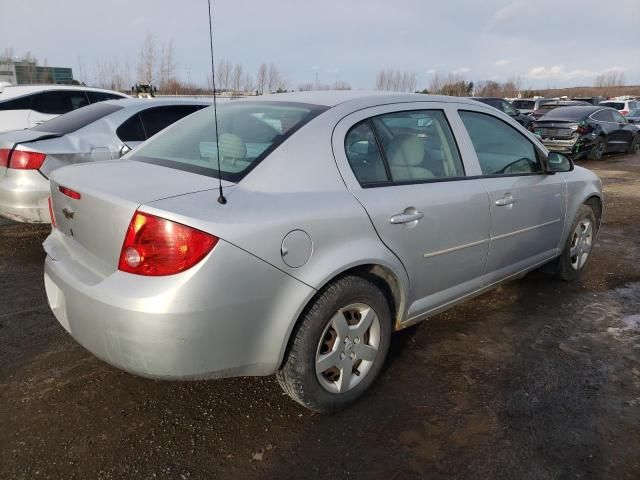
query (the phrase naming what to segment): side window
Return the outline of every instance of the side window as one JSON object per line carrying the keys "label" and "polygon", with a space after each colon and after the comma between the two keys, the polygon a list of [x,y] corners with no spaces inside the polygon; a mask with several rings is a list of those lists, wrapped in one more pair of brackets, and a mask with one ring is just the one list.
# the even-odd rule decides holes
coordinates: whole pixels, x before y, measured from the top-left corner
{"label": "side window", "polygon": [[36,95],[33,109],[41,113],[50,114],[63,114],[81,107],[88,105],[88,100],[83,91],[71,92],[73,91],[50,91],[41,93]]}
{"label": "side window", "polygon": [[365,120],[351,128],[347,134],[345,140],[345,152],[351,167],[357,179],[362,186],[388,182],[388,177],[382,157],[377,145],[375,137],[371,128],[369,120]]}
{"label": "side window", "polygon": [[175,122],[200,109],[201,107],[197,105],[182,105],[178,106],[158,107],[148,109],[139,113],[147,136],[149,138]]}
{"label": "side window", "polygon": [[91,103],[95,103],[107,100],[118,100],[124,98],[117,95],[104,92],[88,91],[86,93]]}
{"label": "side window", "polygon": [[509,103],[505,101],[501,101],[502,107],[502,111],[511,116],[515,116],[516,115],[516,111],[514,107]]}
{"label": "side window", "polygon": [[626,123],[626,122],[625,118],[619,113],[620,112],[614,111],[609,112],[611,113],[613,117],[613,121],[617,123]]}
{"label": "side window", "polygon": [[595,112],[592,116],[593,119],[597,121],[603,121],[605,122],[610,121],[610,118],[607,111],[605,110],[602,110]]}
{"label": "side window", "polygon": [[500,175],[536,173],[543,171],[537,157],[534,145],[522,134],[507,124],[488,114],[468,111],[460,111],[460,116],[468,132],[474,147],[483,175]]}
{"label": "side window", "polygon": [[0,102],[0,110],[26,110],[31,109],[32,101],[33,96],[31,95],[26,96],[3,102]]}
{"label": "side window", "polygon": [[459,152],[448,123],[443,112],[439,110],[427,110],[423,111],[407,111],[383,115],[372,119],[380,140],[393,182],[402,182],[421,181],[440,178],[464,176],[464,171]]}
{"label": "side window", "polygon": [[124,142],[141,142],[147,139],[139,114],[136,113],[119,126],[116,131],[116,135]]}

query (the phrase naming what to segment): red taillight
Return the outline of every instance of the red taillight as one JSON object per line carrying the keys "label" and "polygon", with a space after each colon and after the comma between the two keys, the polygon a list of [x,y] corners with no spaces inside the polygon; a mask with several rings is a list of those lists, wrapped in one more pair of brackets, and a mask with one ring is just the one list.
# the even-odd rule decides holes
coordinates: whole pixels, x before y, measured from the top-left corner
{"label": "red taillight", "polygon": [[48,204],[50,217],[52,228],[56,228],[56,223],[52,205],[52,200],[50,195],[48,198]]}
{"label": "red taillight", "polygon": [[629,111],[627,110],[622,110],[618,112],[624,116],[627,116],[629,113]]}
{"label": "red taillight", "polygon": [[576,130],[578,134],[585,134],[589,132],[590,131],[590,127],[586,126],[579,126]]}
{"label": "red taillight", "polygon": [[31,170],[37,170],[41,167],[46,157],[46,154],[29,151],[15,150],[10,155],[8,167],[12,169]]}
{"label": "red taillight", "polygon": [[0,167],[8,167],[8,163],[9,155],[11,150],[9,149],[0,149]]}
{"label": "red taillight", "polygon": [[218,238],[214,236],[193,228],[143,212],[136,212],[129,225],[122,248],[118,266],[119,270],[140,275],[155,276],[172,275],[186,270],[192,267],[205,257],[217,243]]}
{"label": "red taillight", "polygon": [[76,200],[80,200],[81,198],[81,194],[75,191],[68,188],[67,187],[59,186],[59,191],[63,194],[71,198]]}

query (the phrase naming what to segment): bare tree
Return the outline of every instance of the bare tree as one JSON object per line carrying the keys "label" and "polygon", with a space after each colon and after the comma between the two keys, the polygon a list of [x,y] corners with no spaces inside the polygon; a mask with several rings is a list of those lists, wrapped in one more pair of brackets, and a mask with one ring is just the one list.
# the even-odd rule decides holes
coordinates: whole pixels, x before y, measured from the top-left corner
{"label": "bare tree", "polygon": [[230,60],[226,59],[222,59],[217,65],[215,74],[216,76],[216,86],[218,90],[226,91],[230,88],[231,79],[231,75],[233,66]]}
{"label": "bare tree", "polygon": [[162,91],[167,90],[169,85],[175,78],[176,65],[174,51],[174,42],[171,38],[168,43],[162,45],[160,63],[158,74],[158,79],[160,88]]}
{"label": "bare tree", "polygon": [[344,81],[338,80],[337,79],[331,87],[332,90],[351,90],[352,88],[350,84]]}
{"label": "bare tree", "polygon": [[417,77],[415,72],[386,69],[381,69],[376,76],[376,90],[391,91],[412,92],[415,90],[417,82]]}
{"label": "bare tree", "polygon": [[274,92],[277,90],[280,79],[280,75],[279,71],[277,67],[273,62],[269,66],[267,78],[267,91],[270,93]]}
{"label": "bare tree", "polygon": [[242,65],[238,63],[236,63],[233,68],[231,74],[231,89],[236,92],[240,91],[241,89],[243,74],[244,73]]}
{"label": "bare tree", "polygon": [[315,85],[314,82],[306,82],[304,83],[299,85],[298,87],[298,91],[311,91],[315,89]]}
{"label": "bare tree", "polygon": [[266,87],[267,81],[267,76],[268,68],[266,64],[262,63],[258,69],[256,81],[256,87],[259,94],[263,94]]}
{"label": "bare tree", "polygon": [[137,82],[146,82],[151,83],[153,79],[153,75],[155,70],[156,58],[156,52],[153,35],[151,32],[147,32],[145,39],[140,49],[137,70],[138,78]]}
{"label": "bare tree", "polygon": [[242,90],[245,92],[251,92],[253,91],[255,86],[252,75],[250,73],[246,72],[244,75],[242,82]]}

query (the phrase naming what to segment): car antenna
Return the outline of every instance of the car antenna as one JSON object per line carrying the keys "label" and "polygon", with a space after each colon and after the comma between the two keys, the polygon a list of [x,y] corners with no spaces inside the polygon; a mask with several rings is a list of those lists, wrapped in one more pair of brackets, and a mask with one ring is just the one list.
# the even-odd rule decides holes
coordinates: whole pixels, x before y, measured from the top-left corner
{"label": "car antenna", "polygon": [[212,18],[211,11],[211,0],[208,0],[209,29],[210,37],[211,68],[212,75],[213,95],[214,120],[215,126],[216,147],[219,188],[219,192],[218,203],[223,205],[227,203],[227,201],[223,193],[219,147],[219,137],[218,128],[217,109],[216,92],[214,59],[213,46]]}

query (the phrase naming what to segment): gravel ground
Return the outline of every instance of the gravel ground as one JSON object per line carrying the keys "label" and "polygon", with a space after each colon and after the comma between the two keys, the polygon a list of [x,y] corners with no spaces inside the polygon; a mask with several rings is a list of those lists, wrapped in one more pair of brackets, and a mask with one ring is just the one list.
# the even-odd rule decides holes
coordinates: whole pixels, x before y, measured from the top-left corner
{"label": "gravel ground", "polygon": [[0,479],[63,478],[67,479],[154,478],[361,478],[366,479],[449,478],[489,479],[640,478],[640,157],[616,156],[599,163],[582,162],[604,178],[607,214],[587,273],[575,284],[562,283],[536,272],[394,336],[389,361],[380,381],[364,399],[349,410],[326,417],[308,412],[284,396],[273,378],[245,378],[189,383],[152,381],[123,373],[94,358],[67,335],[47,308],[42,278],[44,255],[40,245],[49,229],[0,221]]}

